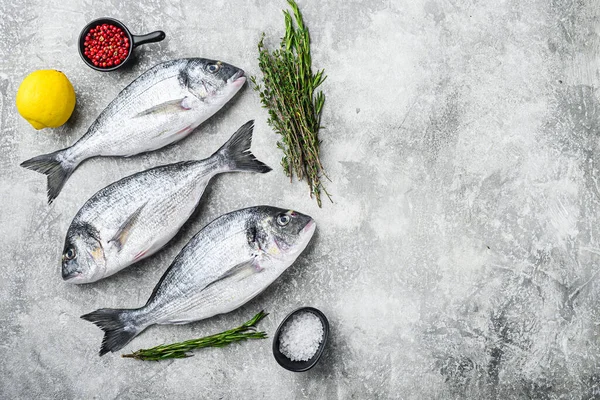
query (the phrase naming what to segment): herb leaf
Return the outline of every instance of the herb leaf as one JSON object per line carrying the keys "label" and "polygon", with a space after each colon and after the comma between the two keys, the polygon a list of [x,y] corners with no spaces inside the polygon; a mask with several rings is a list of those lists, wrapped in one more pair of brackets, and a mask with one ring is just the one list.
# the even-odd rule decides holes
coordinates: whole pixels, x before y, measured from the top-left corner
{"label": "herb leaf", "polygon": [[262,105],[269,112],[268,124],[282,137],[277,145],[284,153],[281,163],[285,173],[292,179],[294,175],[300,180],[306,180],[309,186],[311,196],[315,196],[318,206],[322,207],[321,194],[324,193],[331,202],[331,197],[323,185],[323,178],[328,179],[320,159],[320,141],[318,137],[321,120],[321,114],[325,100],[325,96],[322,91],[315,91],[326,79],[323,69],[313,75],[310,47],[310,37],[308,29],[304,24],[301,12],[294,0],[287,0],[293,12],[285,10],[284,15],[286,32],[279,49],[269,51],[264,44],[264,34],[258,44],[259,58],[259,66],[263,74],[262,84],[255,77],[251,78],[254,88],[259,94]]}
{"label": "herb leaf", "polygon": [[193,356],[189,352],[195,349],[210,347],[224,347],[232,343],[243,341],[249,339],[266,339],[267,335],[265,332],[256,330],[256,325],[269,314],[261,311],[251,319],[239,327],[210,336],[171,344],[161,345],[147,349],[141,349],[132,353],[121,355],[125,358],[132,358],[145,361],[155,361],[178,358],[185,358]]}

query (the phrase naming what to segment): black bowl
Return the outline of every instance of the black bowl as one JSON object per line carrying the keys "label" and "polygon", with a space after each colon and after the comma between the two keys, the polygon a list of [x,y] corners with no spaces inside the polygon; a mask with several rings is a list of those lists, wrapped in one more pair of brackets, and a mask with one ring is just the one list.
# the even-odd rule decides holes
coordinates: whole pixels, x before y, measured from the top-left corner
{"label": "black bowl", "polygon": [[[316,365],[323,353],[329,334],[329,322],[323,313],[318,309],[311,307],[301,307],[287,315],[281,323],[275,333],[273,341],[273,353],[276,360],[282,367],[295,372],[303,372],[310,369]],[[280,343],[280,333],[284,325],[289,321],[291,317],[300,312],[311,312],[319,318],[323,326],[323,337],[318,349],[311,359],[304,361],[293,361],[279,351]]]}
{"label": "black bowl", "polygon": [[[129,62],[133,53],[134,48],[143,44],[157,42],[164,40],[167,35],[162,31],[157,31],[143,35],[133,35],[122,22],[112,18],[105,17],[94,20],[87,24],[80,33],[78,45],[79,54],[83,61],[91,68],[95,70],[104,72],[113,71],[123,66]],[[122,29],[128,37],[130,45],[128,54],[125,60],[119,64],[109,67],[99,67],[94,65],[91,60],[86,57],[84,53],[84,45],[86,34],[94,27],[102,24],[110,24],[118,27]]]}

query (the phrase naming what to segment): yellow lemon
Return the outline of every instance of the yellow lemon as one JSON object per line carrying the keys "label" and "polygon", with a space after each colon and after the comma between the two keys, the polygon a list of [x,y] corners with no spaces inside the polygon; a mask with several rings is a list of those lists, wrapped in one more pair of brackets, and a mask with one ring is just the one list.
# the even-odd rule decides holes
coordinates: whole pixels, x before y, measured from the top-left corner
{"label": "yellow lemon", "polygon": [[42,129],[48,127],[55,128],[61,126],[70,118],[75,106],[76,98],[73,86],[64,73],[56,70],[39,70],[33,72],[26,77],[21,84],[18,90],[16,98],[16,105],[20,115],[24,118],[36,129]]}

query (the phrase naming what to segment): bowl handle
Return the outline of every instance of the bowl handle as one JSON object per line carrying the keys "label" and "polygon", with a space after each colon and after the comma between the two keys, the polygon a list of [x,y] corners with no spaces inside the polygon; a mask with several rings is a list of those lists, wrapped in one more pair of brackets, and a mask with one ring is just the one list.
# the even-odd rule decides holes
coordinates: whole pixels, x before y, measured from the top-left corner
{"label": "bowl handle", "polygon": [[165,39],[166,35],[163,31],[157,31],[142,35],[132,35],[133,43],[133,47],[136,47],[140,45],[148,43],[152,43],[161,41]]}

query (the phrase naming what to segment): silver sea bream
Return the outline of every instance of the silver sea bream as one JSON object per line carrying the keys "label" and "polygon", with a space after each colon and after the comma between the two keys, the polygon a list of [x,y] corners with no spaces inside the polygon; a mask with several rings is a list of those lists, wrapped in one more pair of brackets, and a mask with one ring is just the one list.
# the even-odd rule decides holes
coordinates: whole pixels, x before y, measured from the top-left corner
{"label": "silver sea bream", "polygon": [[263,291],[287,269],[305,249],[313,235],[317,225],[311,217],[294,211],[267,206],[258,206],[235,211],[217,218],[195,235],[176,257],[155,288],[146,304],[139,309],[100,309],[81,317],[95,324],[105,332],[100,355],[119,350],[145,329],[153,324],[183,324],[204,319],[234,310],[247,302]]}
{"label": "silver sea bream", "polygon": [[183,138],[220,109],[237,93],[246,81],[243,70],[225,63],[201,58],[189,58],[169,61],[159,64],[142,74],[128,86],[105,108],[80,139],[70,147],[52,153],[39,156],[23,162],[21,166],[47,175],[47,189],[48,201],[52,202],[58,195],[67,180],[76,168],[86,159],[101,156],[129,156],[158,149]]}
{"label": "silver sea bream", "polygon": [[113,274],[128,266],[153,254],[165,245],[178,231],[193,212],[211,178],[217,174],[236,171],[266,173],[272,169],[257,160],[250,151],[253,127],[253,120],[243,126],[212,156],[204,160],[180,162],[150,169],[124,178],[100,190],[85,203],[73,219],[66,236],[62,259],[62,277],[69,283],[86,283],[93,282]]}

